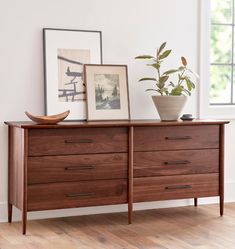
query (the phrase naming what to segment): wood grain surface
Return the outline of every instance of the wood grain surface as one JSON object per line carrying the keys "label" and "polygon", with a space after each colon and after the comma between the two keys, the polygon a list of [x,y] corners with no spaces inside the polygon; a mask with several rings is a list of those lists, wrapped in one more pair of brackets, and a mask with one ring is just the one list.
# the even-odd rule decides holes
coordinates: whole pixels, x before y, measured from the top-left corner
{"label": "wood grain surface", "polygon": [[81,207],[88,206],[106,205],[119,204],[127,203],[127,179],[121,179],[119,180],[102,180],[79,182],[56,183],[44,184],[37,184],[28,186],[28,211],[45,210],[67,208]]}
{"label": "wood grain surface", "polygon": [[172,176],[152,177],[134,178],[133,196],[134,202],[154,201],[161,200],[179,199],[199,197],[219,196],[219,176],[218,172],[213,174],[202,174],[190,175]]}
{"label": "wood grain surface", "polygon": [[226,210],[224,217],[218,217],[218,205],[200,205],[196,208],[192,206],[174,208],[136,211],[134,217],[134,221],[132,225],[126,225],[127,213],[119,213],[82,216],[28,221],[28,231],[26,236],[22,236],[20,232],[20,222],[15,222],[11,224],[5,223],[0,223],[0,249],[94,249],[178,249],[234,249],[235,241],[234,231],[235,231],[235,203],[228,203],[224,205]]}
{"label": "wood grain surface", "polygon": [[204,150],[190,150],[168,151],[140,152],[134,152],[134,177],[153,176],[159,176],[192,174],[213,173],[219,172],[219,149],[208,149]]}
{"label": "wood grain surface", "polygon": [[173,127],[169,126],[165,127],[138,127],[134,128],[134,151],[152,151],[171,150],[194,149],[219,148],[219,125],[215,125],[211,126],[209,125],[199,126]]}
{"label": "wood grain surface", "polygon": [[115,153],[111,154],[98,154],[76,155],[54,156],[28,157],[28,184],[43,183],[59,182],[74,181],[82,181],[104,179],[127,179],[128,153]]}
{"label": "wood grain surface", "polygon": [[23,208],[23,198],[22,198],[24,194],[24,145],[24,130],[19,128],[10,128],[9,131],[9,141],[11,145],[9,149],[9,180],[8,178],[9,184],[9,203],[12,204],[18,208],[22,210]]}
{"label": "wood grain surface", "polygon": [[63,128],[67,129],[71,128],[102,127],[125,127],[134,126],[136,127],[141,126],[139,127],[145,126],[149,127],[154,126],[185,126],[204,125],[227,124],[230,122],[226,120],[212,120],[206,119],[204,120],[200,119],[195,119],[192,121],[180,121],[182,120],[166,122],[167,121],[153,120],[144,120],[140,119],[142,120],[119,121],[93,121],[89,122],[85,121],[73,122],[72,121],[62,122],[55,125],[39,125],[32,122],[24,121],[6,121],[4,122],[6,125],[23,128],[28,129],[38,129],[42,128],[59,129]]}
{"label": "wood grain surface", "polygon": [[127,128],[123,127],[114,127],[109,129],[103,128],[89,128],[79,129],[79,128],[64,130],[66,129],[45,129],[29,130],[29,156],[50,155],[58,155],[81,154],[108,153],[113,152],[128,152],[128,132]]}

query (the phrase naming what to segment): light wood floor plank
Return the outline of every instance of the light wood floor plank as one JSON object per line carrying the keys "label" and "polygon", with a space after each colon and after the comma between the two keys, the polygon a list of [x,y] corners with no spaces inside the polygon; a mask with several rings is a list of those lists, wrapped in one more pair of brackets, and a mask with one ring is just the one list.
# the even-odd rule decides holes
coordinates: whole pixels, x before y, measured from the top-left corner
{"label": "light wood floor plank", "polygon": [[21,222],[13,222],[12,224],[4,223],[0,223],[0,249],[235,249],[235,203],[225,204],[225,215],[220,218],[218,205],[206,205],[195,207],[191,206],[185,207],[162,209],[140,211],[134,212],[134,217],[132,226],[127,224],[127,213],[121,213],[83,216],[31,221],[28,222],[27,231],[27,236],[21,235]]}

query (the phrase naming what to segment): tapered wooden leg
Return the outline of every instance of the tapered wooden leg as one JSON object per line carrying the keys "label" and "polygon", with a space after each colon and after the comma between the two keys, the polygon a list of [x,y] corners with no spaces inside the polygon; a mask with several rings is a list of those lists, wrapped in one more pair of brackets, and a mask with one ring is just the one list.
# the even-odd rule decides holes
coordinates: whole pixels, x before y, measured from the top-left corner
{"label": "tapered wooden leg", "polygon": [[224,212],[224,197],[222,194],[220,197],[220,216],[223,216]]}
{"label": "tapered wooden leg", "polygon": [[223,216],[224,210],[224,125],[221,125],[220,128],[220,164],[219,171],[220,169],[219,180],[219,187],[220,205],[220,216]]}
{"label": "tapered wooden leg", "polygon": [[24,159],[23,164],[24,162],[23,173],[23,201],[22,218],[22,232],[24,236],[26,233],[27,214],[28,207],[27,206],[27,186],[27,168],[28,146],[28,129],[25,129],[24,132]]}
{"label": "tapered wooden leg", "polygon": [[11,145],[12,143],[13,145],[13,128],[9,126],[8,129],[8,222],[11,223],[12,221],[12,203],[11,205],[12,200],[11,195],[12,197],[12,182],[13,174],[12,176],[13,160],[13,149]]}
{"label": "tapered wooden leg", "polygon": [[196,198],[194,198],[194,206],[197,207],[198,205],[198,199]]}
{"label": "tapered wooden leg", "polygon": [[27,211],[23,211],[22,214],[22,234],[25,235],[26,234],[26,230],[27,218]]}
{"label": "tapered wooden leg", "polygon": [[132,204],[128,204],[128,224],[132,224],[133,208],[133,205]]}
{"label": "tapered wooden leg", "polygon": [[130,224],[132,223],[133,209],[133,127],[129,127],[129,159],[128,176],[128,223]]}
{"label": "tapered wooden leg", "polygon": [[11,223],[12,221],[12,204],[8,203],[8,222]]}

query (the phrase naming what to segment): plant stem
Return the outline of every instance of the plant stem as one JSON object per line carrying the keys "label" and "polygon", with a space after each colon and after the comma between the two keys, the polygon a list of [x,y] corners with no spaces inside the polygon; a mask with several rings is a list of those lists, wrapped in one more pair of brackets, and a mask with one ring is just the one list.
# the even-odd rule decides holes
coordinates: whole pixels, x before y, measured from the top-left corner
{"label": "plant stem", "polygon": [[[159,83],[161,75],[160,70],[161,69],[157,68],[158,79],[158,83]],[[159,91],[161,95],[162,97],[163,95],[163,93],[161,88],[158,89],[161,91]],[[158,58],[157,59],[157,63],[159,63],[160,65]]]}
{"label": "plant stem", "polygon": [[181,79],[184,74],[186,70],[185,68],[180,76],[178,83],[178,85],[181,85],[182,84],[184,79]]}
{"label": "plant stem", "polygon": [[159,67],[157,70],[158,76],[158,81],[159,81],[161,76]]}

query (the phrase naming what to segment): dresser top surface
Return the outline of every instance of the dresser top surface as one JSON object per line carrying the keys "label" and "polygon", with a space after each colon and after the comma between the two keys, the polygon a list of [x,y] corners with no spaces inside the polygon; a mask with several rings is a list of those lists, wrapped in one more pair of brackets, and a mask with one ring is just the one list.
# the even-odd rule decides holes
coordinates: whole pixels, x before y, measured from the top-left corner
{"label": "dresser top surface", "polygon": [[4,122],[6,125],[16,127],[27,129],[58,128],[72,128],[95,127],[119,127],[142,126],[173,126],[196,125],[205,125],[224,124],[228,124],[229,122],[230,121],[222,120],[202,120],[196,119],[192,121],[171,121],[149,120],[140,120],[118,121],[67,121],[61,122],[57,124],[53,124],[47,125],[37,124],[30,121],[8,121]]}

